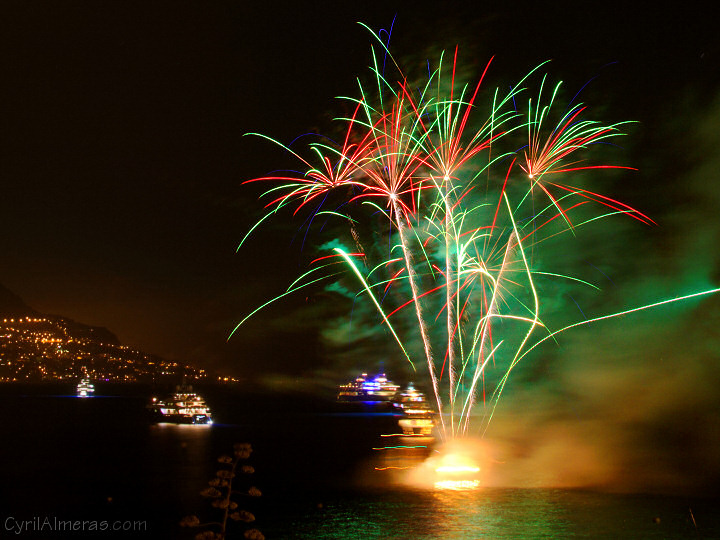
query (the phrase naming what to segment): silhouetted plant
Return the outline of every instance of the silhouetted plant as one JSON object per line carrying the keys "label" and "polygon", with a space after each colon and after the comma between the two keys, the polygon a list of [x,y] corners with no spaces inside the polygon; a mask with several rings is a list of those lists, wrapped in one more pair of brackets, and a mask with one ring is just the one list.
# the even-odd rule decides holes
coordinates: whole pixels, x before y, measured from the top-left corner
{"label": "silhouetted plant", "polygon": [[[232,496],[242,496],[257,497],[261,496],[261,491],[253,485],[245,491],[233,490],[233,482],[238,472],[249,475],[254,473],[254,467],[247,465],[239,465],[241,461],[249,458],[253,447],[248,443],[236,443],[233,448],[233,456],[222,455],[218,458],[218,462],[224,466],[216,472],[216,477],[208,482],[209,486],[200,492],[201,496],[210,500],[213,507],[223,511],[222,518],[218,521],[202,523],[198,517],[194,515],[186,516],[179,522],[182,527],[208,527],[208,529],[195,535],[195,540],[225,540],[227,536],[227,530],[228,520],[243,522],[247,524],[255,521],[255,516],[248,511],[238,509],[238,504],[232,500]],[[264,536],[257,528],[251,528],[244,531],[244,537],[248,540],[264,540]],[[217,527],[217,531],[211,530]]]}

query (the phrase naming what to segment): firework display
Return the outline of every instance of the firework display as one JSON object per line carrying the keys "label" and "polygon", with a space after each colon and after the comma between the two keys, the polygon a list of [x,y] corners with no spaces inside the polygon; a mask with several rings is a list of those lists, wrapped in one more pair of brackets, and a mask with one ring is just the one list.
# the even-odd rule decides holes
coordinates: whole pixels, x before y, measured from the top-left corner
{"label": "firework display", "polygon": [[[319,137],[302,150],[286,146],[264,135],[254,134],[281,146],[299,161],[300,171],[273,174],[249,181],[266,183],[266,213],[246,235],[285,208],[307,216],[305,227],[318,229],[319,216],[342,225],[353,248],[336,247],[321,256],[283,293],[245,317],[235,329],[264,306],[301,289],[351,274],[360,295],[377,310],[379,324],[383,324],[413,368],[427,376],[443,437],[449,439],[466,435],[472,427],[486,429],[513,368],[535,347],[568,327],[593,322],[588,319],[561,329],[548,328],[543,320],[542,300],[536,282],[540,279],[581,280],[542,266],[539,254],[545,241],[563,235],[572,237],[580,227],[620,213],[650,225],[653,220],[625,203],[585,188],[586,171],[604,175],[604,169],[631,169],[627,166],[592,162],[594,152],[602,144],[623,134],[624,123],[607,124],[586,118],[589,110],[582,104],[559,104],[560,83],[548,92],[547,76],[540,76],[541,64],[505,91],[488,88],[487,81],[492,59],[473,84],[460,81],[457,47],[450,61],[442,53],[423,80],[408,77],[378,35],[373,34],[369,83],[360,81],[358,97],[342,99],[348,114],[338,119],[338,143]],[[362,233],[369,225],[375,233],[371,250]],[[538,93],[528,90],[535,80]]]}

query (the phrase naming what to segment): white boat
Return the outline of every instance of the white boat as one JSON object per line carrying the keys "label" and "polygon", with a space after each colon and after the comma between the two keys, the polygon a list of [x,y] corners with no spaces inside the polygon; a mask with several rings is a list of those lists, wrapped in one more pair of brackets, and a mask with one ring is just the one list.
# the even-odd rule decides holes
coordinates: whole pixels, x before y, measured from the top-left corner
{"label": "white boat", "polygon": [[393,405],[403,413],[402,418],[397,422],[405,435],[423,435],[427,436],[431,434],[435,424],[434,418],[435,412],[427,401],[423,393],[414,388],[411,382],[406,389],[394,400]]}
{"label": "white boat", "polygon": [[371,379],[367,378],[367,373],[363,373],[362,375],[351,382],[338,387],[338,393],[337,397],[338,401],[349,401],[376,402],[391,401],[396,395],[400,386],[387,379],[386,374],[380,374]]}
{"label": "white boat", "polygon": [[184,385],[176,387],[176,393],[162,401],[153,396],[152,401],[148,407],[157,422],[164,423],[187,424],[212,424],[212,417],[210,409],[203,398],[192,390],[191,386]]}
{"label": "white boat", "polygon": [[87,397],[91,396],[94,392],[94,385],[89,382],[91,381],[87,378],[83,378],[77,385],[77,397]]}

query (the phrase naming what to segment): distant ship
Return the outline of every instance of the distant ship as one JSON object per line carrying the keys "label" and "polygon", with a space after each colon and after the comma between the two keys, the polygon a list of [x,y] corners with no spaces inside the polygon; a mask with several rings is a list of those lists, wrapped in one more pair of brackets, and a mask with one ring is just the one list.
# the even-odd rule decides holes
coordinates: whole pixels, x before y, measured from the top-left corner
{"label": "distant ship", "polygon": [[90,383],[89,378],[84,378],[77,384],[77,397],[87,397],[91,396],[94,392],[94,385]]}
{"label": "distant ship", "polygon": [[405,435],[423,435],[428,436],[432,434],[432,430],[435,425],[434,419],[435,413],[431,406],[427,401],[423,393],[415,389],[411,382],[406,389],[396,397],[393,403],[394,407],[402,412],[404,416],[397,422]]}
{"label": "distant ship", "polygon": [[338,393],[337,397],[338,401],[349,402],[355,402],[359,401],[368,402],[376,402],[391,401],[396,395],[400,387],[388,380],[385,374],[380,374],[371,379],[367,379],[367,373],[363,373],[362,375],[351,382],[338,387]]}
{"label": "distant ship", "polygon": [[203,398],[193,391],[191,386],[184,385],[177,386],[174,394],[165,400],[160,400],[154,397],[148,408],[157,422],[162,423],[189,424],[212,424],[212,417],[210,409]]}

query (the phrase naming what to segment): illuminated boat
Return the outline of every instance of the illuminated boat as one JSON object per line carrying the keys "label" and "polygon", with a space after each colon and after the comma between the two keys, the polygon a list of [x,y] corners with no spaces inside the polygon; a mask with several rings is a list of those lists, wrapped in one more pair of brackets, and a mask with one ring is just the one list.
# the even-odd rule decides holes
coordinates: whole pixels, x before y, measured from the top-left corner
{"label": "illuminated boat", "polygon": [[87,397],[91,396],[94,392],[94,385],[90,383],[89,379],[83,377],[77,386],[77,397]]}
{"label": "illuminated boat", "polygon": [[156,422],[163,423],[186,424],[212,424],[212,417],[210,409],[203,398],[192,390],[191,386],[176,386],[176,392],[168,398],[162,401],[153,396],[151,404],[148,407]]}
{"label": "illuminated boat", "polygon": [[411,382],[406,389],[397,396],[393,403],[394,407],[398,409],[402,412],[403,416],[398,422],[405,435],[431,435],[435,424],[434,418],[435,413],[431,406],[427,401],[423,393],[414,388]]}
{"label": "illuminated boat", "polygon": [[371,379],[367,378],[367,373],[362,373],[356,380],[338,387],[338,393],[337,397],[338,401],[347,402],[388,402],[395,398],[400,387],[388,379],[384,373],[378,375]]}

